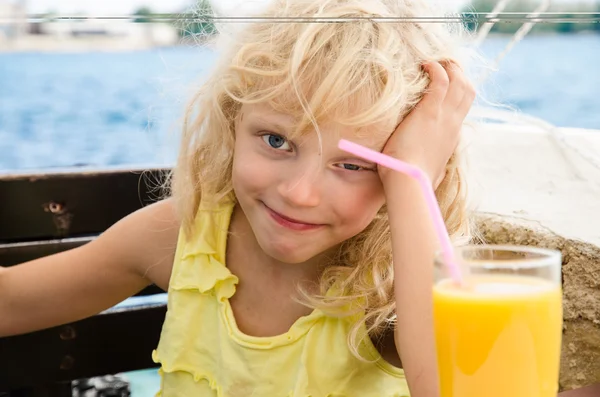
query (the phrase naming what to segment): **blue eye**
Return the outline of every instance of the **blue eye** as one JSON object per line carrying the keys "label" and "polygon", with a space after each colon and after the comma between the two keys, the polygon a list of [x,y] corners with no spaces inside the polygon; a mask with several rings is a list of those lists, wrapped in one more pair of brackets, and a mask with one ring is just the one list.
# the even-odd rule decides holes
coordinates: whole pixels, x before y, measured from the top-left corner
{"label": "blue eye", "polygon": [[286,138],[283,137],[279,135],[271,134],[266,134],[261,136],[264,142],[270,146],[275,149],[288,150],[292,149],[291,148]]}

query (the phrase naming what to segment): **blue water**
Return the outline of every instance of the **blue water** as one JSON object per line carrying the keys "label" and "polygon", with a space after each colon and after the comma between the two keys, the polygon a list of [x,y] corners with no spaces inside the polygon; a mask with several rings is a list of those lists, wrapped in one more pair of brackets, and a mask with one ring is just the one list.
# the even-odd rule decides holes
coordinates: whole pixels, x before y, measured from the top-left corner
{"label": "blue water", "polygon": [[187,98],[213,64],[214,55],[205,49],[184,47],[124,53],[46,54],[32,53],[0,55],[0,171],[79,165],[108,166],[131,164],[166,164],[172,161],[175,155],[179,120]]}
{"label": "blue water", "polygon": [[[0,172],[87,164],[93,166],[154,165],[171,164],[175,158],[180,119],[187,99],[214,62],[214,54],[204,48],[180,47],[125,53],[43,54],[35,53],[0,55]],[[600,129],[600,35],[528,37],[516,46],[500,64],[500,69],[492,75],[484,90],[486,99],[511,105],[523,112],[543,118],[556,125]],[[490,58],[504,47],[508,38],[492,36],[483,47],[483,53]]]}
{"label": "blue water", "polygon": [[[499,70],[491,75],[491,79],[484,88],[484,94],[488,99],[510,105],[524,113],[539,117],[557,126],[600,129],[600,35],[586,35],[531,36],[518,43],[499,64]],[[487,40],[482,50],[490,58],[501,52],[506,43],[506,38],[495,37]]]}

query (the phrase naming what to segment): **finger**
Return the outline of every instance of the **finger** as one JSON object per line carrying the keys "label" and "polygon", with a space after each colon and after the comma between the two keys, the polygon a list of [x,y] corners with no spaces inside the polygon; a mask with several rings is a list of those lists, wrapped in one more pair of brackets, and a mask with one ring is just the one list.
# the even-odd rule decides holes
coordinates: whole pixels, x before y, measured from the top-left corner
{"label": "finger", "polygon": [[450,61],[446,61],[442,64],[448,76],[449,82],[448,91],[444,100],[444,107],[450,110],[456,110],[462,102],[465,92],[465,88],[467,84],[466,79],[462,70],[455,62]]}
{"label": "finger", "polygon": [[474,87],[471,83],[467,81],[464,90],[464,94],[462,99],[458,107],[457,106],[457,111],[463,118],[467,115],[470,110],[473,103],[476,97],[476,91]]}
{"label": "finger", "polygon": [[423,65],[423,69],[430,75],[430,83],[426,92],[419,104],[419,107],[431,110],[431,112],[437,114],[446,96],[449,85],[449,78],[447,73],[440,63],[436,62],[431,62]]}
{"label": "finger", "polygon": [[446,69],[449,76],[450,84],[445,101],[445,106],[454,112],[456,116],[462,119],[467,115],[476,97],[476,92],[473,86],[469,81],[459,64],[452,60],[448,60],[443,63],[443,65]]}

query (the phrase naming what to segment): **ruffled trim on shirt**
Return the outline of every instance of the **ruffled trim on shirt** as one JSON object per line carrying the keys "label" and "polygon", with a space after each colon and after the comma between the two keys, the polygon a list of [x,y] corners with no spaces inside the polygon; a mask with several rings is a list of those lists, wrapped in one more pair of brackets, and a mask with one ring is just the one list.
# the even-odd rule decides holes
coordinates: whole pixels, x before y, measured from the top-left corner
{"label": "ruffled trim on shirt", "polygon": [[[171,366],[162,362],[156,350],[154,350],[152,354],[152,359],[154,363],[162,365],[158,371],[161,378],[164,378],[164,373],[184,372],[190,374],[193,378],[194,382],[198,383],[202,380],[206,380],[208,383],[211,390],[215,391],[218,397],[223,397],[222,387],[220,387],[215,379],[214,375],[204,372],[199,371],[191,366],[183,365],[175,365]],[[162,396],[162,391],[157,396]]]}
{"label": "ruffled trim on shirt", "polygon": [[[179,264],[173,270],[170,288],[174,290],[195,290],[203,294],[213,292],[219,301],[223,302],[232,297],[236,290],[236,286],[239,281],[238,277],[232,274],[225,264],[225,249],[229,223],[233,209],[233,203],[226,201],[219,206],[216,210],[208,211],[204,209],[200,209],[194,225],[195,232],[192,238],[187,239],[184,233],[180,233],[178,245],[182,247]],[[215,229],[222,232],[214,233]]]}
{"label": "ruffled trim on shirt", "polygon": [[189,256],[182,259],[176,277],[171,285],[172,290],[196,290],[201,293],[208,293],[212,290],[219,301],[223,302],[232,297],[235,292],[239,279],[234,275],[219,261],[213,256],[208,255],[208,258],[201,258],[202,252],[193,256]]}

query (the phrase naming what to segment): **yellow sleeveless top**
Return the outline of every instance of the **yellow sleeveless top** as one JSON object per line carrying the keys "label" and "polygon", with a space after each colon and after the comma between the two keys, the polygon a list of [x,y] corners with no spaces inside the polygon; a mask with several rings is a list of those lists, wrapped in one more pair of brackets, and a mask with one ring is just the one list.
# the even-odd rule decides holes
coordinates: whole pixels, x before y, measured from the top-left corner
{"label": "yellow sleeveless top", "polygon": [[369,361],[360,361],[352,355],[347,345],[347,337],[351,323],[349,319],[331,317],[318,310],[297,320],[287,333],[271,337],[257,337],[246,335],[238,329],[229,301],[235,292],[238,278],[229,271],[225,264],[225,257],[228,228],[234,204],[228,200],[213,208],[201,207],[195,222],[194,238],[188,241],[180,234],[168,292],[168,308],[158,347],[153,353],[153,360],[161,365],[161,389],[157,395],[164,397],[351,397],[407,397],[409,393],[403,370],[394,367],[382,359],[367,336],[358,351]]}

